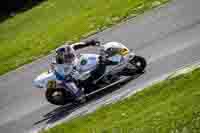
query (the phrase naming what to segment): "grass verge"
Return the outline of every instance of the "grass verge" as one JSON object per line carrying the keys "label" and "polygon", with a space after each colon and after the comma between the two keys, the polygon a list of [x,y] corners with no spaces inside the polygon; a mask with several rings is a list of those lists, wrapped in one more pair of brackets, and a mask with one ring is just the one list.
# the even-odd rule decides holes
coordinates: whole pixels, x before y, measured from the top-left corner
{"label": "grass verge", "polygon": [[109,105],[100,109],[93,113],[70,121],[71,122],[64,123],[42,133],[63,133],[67,132],[74,133],[199,133],[200,131],[200,69],[197,69],[189,73],[170,79],[168,79],[150,87],[145,89],[126,99],[117,103]]}
{"label": "grass verge", "polygon": [[48,0],[30,10],[16,15],[0,24],[0,75],[5,73],[22,65],[36,59],[49,53],[53,49],[54,49],[60,45],[66,40],[71,41],[77,41],[80,39],[105,28],[118,22],[122,20],[128,16],[135,16],[142,13],[147,10],[153,8],[162,4],[170,0]]}

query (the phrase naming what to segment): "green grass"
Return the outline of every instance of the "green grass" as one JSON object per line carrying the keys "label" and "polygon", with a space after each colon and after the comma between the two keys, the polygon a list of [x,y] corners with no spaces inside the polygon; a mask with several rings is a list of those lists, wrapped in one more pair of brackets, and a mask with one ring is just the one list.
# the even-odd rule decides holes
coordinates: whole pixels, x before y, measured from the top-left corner
{"label": "green grass", "polygon": [[5,73],[22,65],[36,59],[49,53],[53,49],[61,45],[66,41],[76,41],[91,34],[106,28],[107,27],[120,21],[128,16],[135,16],[142,13],[146,10],[150,9],[170,0],[48,0],[30,10],[23,13],[20,13],[13,17],[5,21],[0,24],[0,75]]}
{"label": "green grass", "polygon": [[198,69],[188,74],[179,76],[159,83],[148,88],[124,100],[114,104],[109,105],[100,109],[93,113],[70,121],[70,122],[59,125],[43,133],[93,133],[199,133],[200,131],[200,69]]}

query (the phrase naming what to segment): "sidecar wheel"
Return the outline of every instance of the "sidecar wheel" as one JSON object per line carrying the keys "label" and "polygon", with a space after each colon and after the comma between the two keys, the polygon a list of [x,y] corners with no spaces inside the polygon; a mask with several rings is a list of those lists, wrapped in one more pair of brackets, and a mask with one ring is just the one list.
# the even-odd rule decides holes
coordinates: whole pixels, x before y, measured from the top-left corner
{"label": "sidecar wheel", "polygon": [[63,88],[48,88],[46,91],[45,95],[48,102],[52,103],[50,104],[59,105],[64,105],[70,102],[71,102],[71,95],[68,91],[67,93]]}

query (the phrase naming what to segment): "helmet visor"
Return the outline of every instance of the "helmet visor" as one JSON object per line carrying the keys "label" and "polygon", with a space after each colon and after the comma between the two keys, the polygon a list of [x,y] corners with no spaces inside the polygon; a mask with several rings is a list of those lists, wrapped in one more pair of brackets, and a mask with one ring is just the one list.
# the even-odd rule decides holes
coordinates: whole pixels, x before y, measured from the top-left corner
{"label": "helmet visor", "polygon": [[64,62],[67,63],[73,63],[73,62],[75,59],[75,55],[72,53],[67,53],[69,54],[64,54]]}

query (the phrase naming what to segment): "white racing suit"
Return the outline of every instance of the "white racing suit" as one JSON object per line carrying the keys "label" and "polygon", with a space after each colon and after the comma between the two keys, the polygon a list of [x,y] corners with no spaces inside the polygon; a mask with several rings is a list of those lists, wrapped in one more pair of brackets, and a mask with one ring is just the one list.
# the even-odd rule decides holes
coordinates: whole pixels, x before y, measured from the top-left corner
{"label": "white racing suit", "polygon": [[54,72],[56,76],[56,79],[59,80],[63,81],[66,87],[71,93],[76,98],[78,98],[82,96],[83,94],[83,92],[81,88],[78,88],[75,82],[81,75],[77,69],[76,68],[78,64],[78,59],[76,55],[76,50],[90,46],[95,46],[94,42],[79,42],[81,43],[76,43],[69,46],[72,48],[72,52],[73,52],[75,56],[75,60],[70,64],[59,64],[54,62],[56,61],[53,61],[54,67]]}

